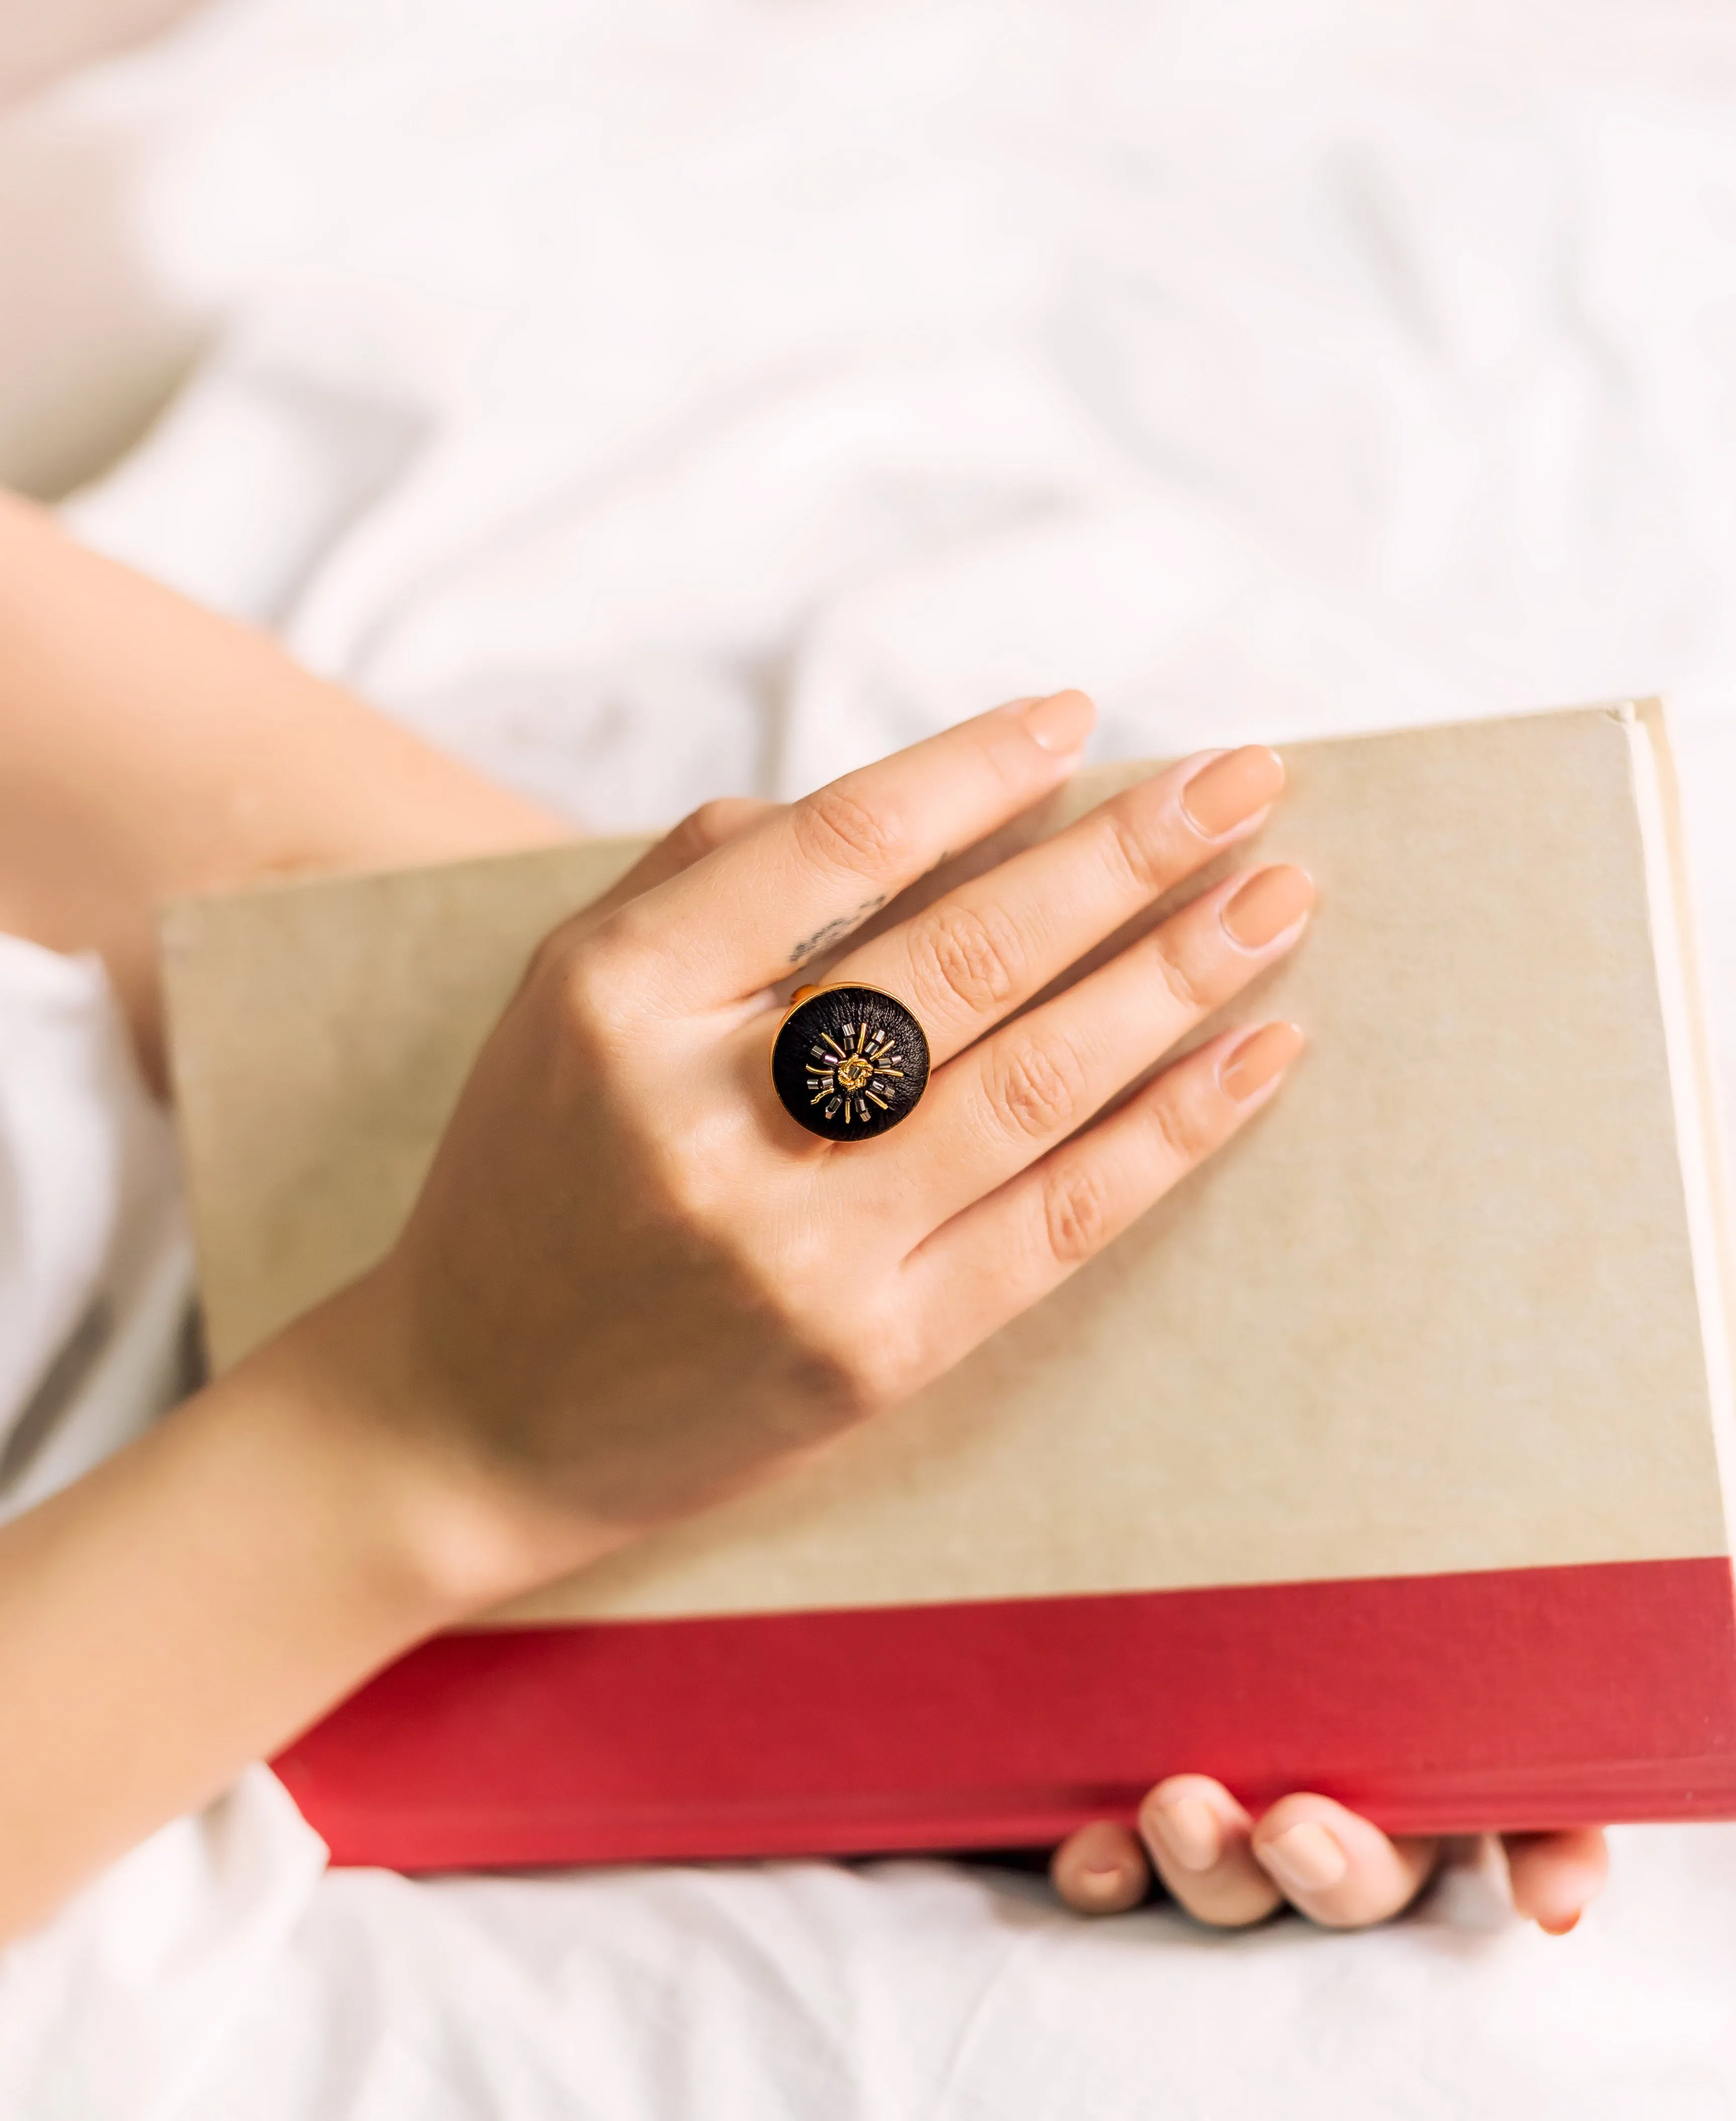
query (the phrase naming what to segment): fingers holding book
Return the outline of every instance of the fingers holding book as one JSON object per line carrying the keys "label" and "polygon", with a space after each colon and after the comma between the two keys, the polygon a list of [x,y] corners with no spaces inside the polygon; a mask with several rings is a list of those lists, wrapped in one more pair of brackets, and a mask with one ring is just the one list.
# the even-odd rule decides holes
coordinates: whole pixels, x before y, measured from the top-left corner
{"label": "fingers holding book", "polygon": [[[1282,1798],[1257,1820],[1218,1783],[1207,1776],[1171,1776],[1150,1792],[1140,1809],[1137,1830],[1103,1820],[1078,1830],[1055,1852],[1050,1874],[1062,1900],[1080,1914],[1124,1913],[1145,1899],[1154,1872],[1171,1896],[1194,1918],[1215,1928],[1245,1928],[1287,1906],[1326,1928],[1359,1928],[1390,1920],[1413,1904],[1440,1867],[1445,1844],[1436,1837],[1390,1838],[1364,1818],[1326,1797],[1300,1793]],[[1503,1837],[1515,1912],[1554,1936],[1571,1932],[1605,1881],[1607,1859],[1603,1834],[1593,1829]]]}
{"label": "fingers holding book", "polygon": [[1576,1926],[1586,1906],[1602,1890],[1608,1877],[1608,1861],[1605,1837],[1600,1830],[1584,1829],[1558,1832],[1511,1835],[1503,1837],[1515,1909],[1551,1935],[1565,1935]]}

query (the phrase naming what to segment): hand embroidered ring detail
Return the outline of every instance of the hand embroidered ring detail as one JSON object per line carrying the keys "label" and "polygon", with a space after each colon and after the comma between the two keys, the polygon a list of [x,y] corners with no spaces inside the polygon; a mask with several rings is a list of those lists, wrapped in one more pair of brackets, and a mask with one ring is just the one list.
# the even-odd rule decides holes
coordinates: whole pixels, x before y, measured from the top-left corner
{"label": "hand embroidered ring detail", "polygon": [[929,1070],[928,1042],[916,1018],[894,997],[873,986],[849,986],[799,989],[775,1037],[770,1056],[774,1085],[786,1111],[807,1130],[829,1140],[860,1140],[883,1133],[910,1115],[926,1087]]}

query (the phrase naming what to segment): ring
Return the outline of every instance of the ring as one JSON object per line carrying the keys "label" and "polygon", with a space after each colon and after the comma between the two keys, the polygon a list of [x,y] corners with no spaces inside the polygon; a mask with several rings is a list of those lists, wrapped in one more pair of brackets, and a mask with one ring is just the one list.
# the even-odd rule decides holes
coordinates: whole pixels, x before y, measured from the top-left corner
{"label": "ring", "polygon": [[770,1059],[773,1083],[784,1109],[805,1129],[831,1141],[858,1140],[881,1135],[908,1117],[926,1088],[930,1065],[928,1041],[916,1017],[892,995],[868,986],[799,988],[773,1040]]}

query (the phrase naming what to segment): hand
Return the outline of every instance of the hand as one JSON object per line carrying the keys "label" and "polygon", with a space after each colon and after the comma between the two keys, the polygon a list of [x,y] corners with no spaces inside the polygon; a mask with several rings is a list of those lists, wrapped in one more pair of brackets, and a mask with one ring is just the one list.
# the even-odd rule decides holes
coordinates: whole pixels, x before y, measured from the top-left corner
{"label": "hand", "polygon": [[[1299,1793],[1280,1799],[1256,1822],[1221,1783],[1203,1776],[1179,1774],[1151,1791],[1140,1810],[1137,1831],[1105,1820],[1080,1828],[1055,1853],[1051,1873],[1060,1897],[1082,1914],[1114,1914],[1134,1906],[1146,1895],[1154,1867],[1172,1895],[1189,1912],[1212,1927],[1241,1928],[1262,1921],[1286,1904],[1324,1927],[1351,1929],[1387,1921],[1409,1906],[1436,1873],[1445,1848],[1439,1837],[1390,1839],[1373,1825],[1327,1797]],[[1571,1930],[1605,1881],[1608,1854],[1601,1830],[1578,1830],[1502,1836],[1515,1910],[1553,1936]]]}
{"label": "hand", "polygon": [[848,1146],[809,1136],[775,1102],[766,1061],[782,1005],[770,989],[937,865],[1045,797],[1071,771],[1093,719],[1089,702],[1070,692],[994,711],[745,826],[721,846],[549,939],[479,1059],[402,1240],[382,1267],[296,1331],[337,1339],[410,1451],[487,1514],[497,1563],[472,1589],[477,1604],[585,1562],[650,1526],[742,1487],[918,1389],[1090,1257],[1258,1110],[1301,1042],[1288,1025],[1220,1034],[1160,1074],[1105,1118],[1101,1108],[1300,936],[1313,895],[1305,875],[1286,866],[1227,878],[1063,992],[1007,1021],[1157,897],[1258,824],[1282,784],[1279,762],[1261,748],[1194,759],[1125,792],[1069,828],[846,953],[827,977],[885,987],[912,1007],[929,1033],[934,1070],[921,1108],[903,1128]]}
{"label": "hand", "polygon": [[[0,1942],[43,1917],[80,1880],[170,1817],[201,1804],[412,1643],[775,1467],[929,1378],[1088,1257],[1259,1108],[1301,1042],[1282,1024],[1212,1038],[1102,1114],[1168,1047],[1296,940],[1312,892],[1299,870],[1273,867],[1221,883],[1069,989],[1008,1019],[1158,895],[1254,827],[1282,781],[1278,761],[1259,748],[1192,761],[1127,792],[1065,833],[854,946],[831,970],[899,993],[925,1022],[937,1065],[919,1112],[890,1135],[840,1149],[807,1135],[775,1102],[767,1060],[780,1005],[768,990],[940,860],[1049,794],[1071,771],[1092,711],[1074,693],[987,716],[790,807],[711,806],[542,948],[479,1059],[402,1241],[380,1267],[224,1373],[133,1443],[0,1532],[0,1684],[11,1743],[0,1749]],[[185,878],[176,842],[152,874]]]}

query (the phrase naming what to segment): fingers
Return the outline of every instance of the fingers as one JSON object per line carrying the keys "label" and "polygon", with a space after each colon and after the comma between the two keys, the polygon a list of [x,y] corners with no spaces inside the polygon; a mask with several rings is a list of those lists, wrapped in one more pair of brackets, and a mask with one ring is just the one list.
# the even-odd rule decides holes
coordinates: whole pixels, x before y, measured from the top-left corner
{"label": "fingers", "polygon": [[1608,1876],[1608,1851],[1604,1834],[1598,1829],[1504,1837],[1515,1909],[1551,1935],[1564,1935],[1575,1927],[1588,1904],[1602,1890]]}
{"label": "fingers", "polygon": [[1240,1128],[1273,1093],[1305,1041],[1298,1027],[1278,1023],[1222,1034],[1168,1069],[1119,1109],[935,1231],[905,1261],[914,1308],[929,1344],[948,1363],[1049,1292],[1113,1239]]}
{"label": "fingers", "polygon": [[1408,1905],[1432,1873],[1440,1846],[1434,1839],[1394,1840],[1333,1800],[1310,1795],[1287,1796],[1256,1822],[1221,1784],[1203,1776],[1171,1777],[1152,1791],[1140,1811],[1140,1832],[1161,1878],[1175,1898],[1196,1918],[1217,1927],[1241,1927],[1262,1919],[1286,1903],[1318,1923],[1333,1928],[1361,1928],[1389,1919]]}
{"label": "fingers", "polygon": [[1148,1888],[1151,1872],[1138,1836],[1124,1825],[1101,1820],[1079,1829],[1059,1848],[1051,1861],[1050,1878],[1063,1902],[1082,1914],[1109,1914],[1124,1912],[1140,1904]]}
{"label": "fingers", "polygon": [[[1279,865],[1226,879],[1062,995],[980,1042],[930,1079],[918,1133],[887,1140],[883,1154],[913,1168],[905,1182],[911,1209],[931,1227],[1002,1185],[1080,1127],[1175,1042],[1294,945],[1301,935],[1314,896],[1311,881],[1300,868]],[[1146,1109],[1161,1127],[1172,1108],[1162,1101]]]}
{"label": "fingers", "polygon": [[1407,1907],[1430,1878],[1438,1858],[1440,1844],[1436,1838],[1390,1839],[1367,1820],[1324,1796],[1297,1795],[1280,1799],[1259,1820],[1251,1841],[1254,1857],[1292,1906],[1315,1922],[1331,1928],[1358,1928],[1388,1920]]}
{"label": "fingers", "polygon": [[1259,1109],[1304,1043],[1294,1024],[1269,1024],[1259,1033],[1226,1033],[1165,1071],[1104,1122],[1074,1135],[1125,1083],[1297,939],[1313,891],[1305,871],[1279,867],[1227,880],[1068,992],[941,1069],[922,1110],[922,1157],[889,1140],[917,1224],[940,1222],[908,1261],[918,1304],[932,1303],[936,1322],[980,1336],[1033,1303],[1137,1219]]}
{"label": "fingers", "polygon": [[1204,1776],[1181,1775],[1167,1778],[1147,1796],[1139,1814],[1140,1834],[1167,1890],[1182,1906],[1202,1921],[1217,1927],[1239,1928],[1262,1920],[1280,1906],[1282,1895],[1252,1854],[1253,1818],[1221,1784]]}
{"label": "fingers", "polygon": [[1096,716],[1084,694],[1068,692],[995,710],[835,781],[756,827],[659,888],[649,919],[645,958],[682,1009],[720,1005],[758,991],[830,947],[950,852],[970,845],[1051,792],[1074,767]]}
{"label": "fingers", "polygon": [[955,1055],[1219,851],[1259,825],[1282,789],[1285,771],[1276,753],[1260,745],[1200,756],[1122,792],[1060,833],[964,885],[841,960],[826,975],[832,982],[859,981],[896,994],[922,1021],[936,1066]]}
{"label": "fingers", "polygon": [[[1138,1839],[1124,1827],[1103,1820],[1078,1830],[1055,1852],[1050,1873],[1059,1897],[1082,1914],[1119,1913],[1139,1904],[1148,1883],[1142,1847],[1170,1895],[1195,1918],[1214,1927],[1238,1928],[1257,1923],[1286,1904],[1324,1927],[1353,1929],[1389,1920],[1409,1906],[1435,1872],[1441,1844],[1434,1837],[1391,1839],[1370,1822],[1324,1796],[1297,1793],[1277,1802],[1257,1823],[1221,1783],[1204,1776],[1178,1774],[1153,1788],[1140,1809]],[[1553,1936],[1569,1932],[1608,1879],[1607,1844],[1600,1830],[1504,1836],[1515,1909]]]}

